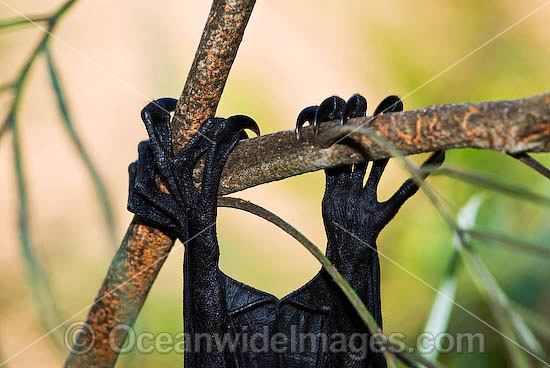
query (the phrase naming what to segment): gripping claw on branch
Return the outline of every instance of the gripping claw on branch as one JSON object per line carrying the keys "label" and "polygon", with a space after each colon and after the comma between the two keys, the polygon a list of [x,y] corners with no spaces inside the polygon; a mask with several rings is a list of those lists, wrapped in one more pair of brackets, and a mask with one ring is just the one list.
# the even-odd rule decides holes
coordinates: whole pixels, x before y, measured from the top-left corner
{"label": "gripping claw on branch", "polygon": [[403,111],[403,104],[399,97],[395,95],[390,95],[383,99],[379,104],[375,110],[373,116],[377,116],[383,113],[388,112],[392,113],[393,112],[399,112]]}
{"label": "gripping claw on branch", "polygon": [[342,98],[335,96],[331,96],[323,101],[315,113],[315,117],[313,122],[314,134],[316,137],[319,130],[319,126],[321,122],[328,121],[336,119],[341,117],[342,111],[343,107],[344,109],[345,102]]}
{"label": "gripping claw on branch", "polygon": [[247,116],[243,115],[235,115],[225,120],[227,132],[229,134],[236,132],[240,134],[244,133],[247,139],[248,137],[244,131],[246,129],[253,131],[257,136],[260,136],[260,129],[256,122],[251,118]]}
{"label": "gripping claw on branch", "polygon": [[298,116],[295,129],[295,133],[298,140],[300,139],[300,132],[302,128],[302,127],[307,121],[311,124],[313,123],[318,106],[314,105],[316,106],[310,106],[306,108],[303,109]]}
{"label": "gripping claw on branch", "polygon": [[349,118],[361,117],[366,115],[367,105],[367,100],[362,96],[358,94],[354,94],[345,104],[340,121],[340,125],[344,126]]}
{"label": "gripping claw on branch", "polygon": [[[248,129],[259,135],[260,129],[254,120],[244,115],[235,115],[227,119],[219,118],[207,119],[184,147],[175,156],[172,151],[170,123],[170,112],[175,109],[177,100],[168,97],[150,102],[142,111],[141,115],[149,136],[149,140],[141,142],[138,147],[139,159],[129,167],[130,177],[128,209],[139,216],[170,231],[183,240],[187,238],[189,221],[198,222],[215,219],[215,205],[207,206],[216,202],[219,182],[224,164],[231,151],[246,134],[243,130]],[[201,190],[196,187],[193,175],[197,163],[204,155],[205,159]],[[158,180],[163,183],[163,190],[159,189]]]}

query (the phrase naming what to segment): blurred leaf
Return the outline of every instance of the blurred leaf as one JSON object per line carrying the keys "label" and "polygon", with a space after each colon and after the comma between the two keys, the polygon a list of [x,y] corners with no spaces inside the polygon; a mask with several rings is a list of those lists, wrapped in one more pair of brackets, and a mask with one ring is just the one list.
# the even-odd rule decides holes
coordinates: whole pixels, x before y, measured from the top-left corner
{"label": "blurred leaf", "polygon": [[[469,230],[473,228],[476,222],[477,216],[479,212],[479,209],[485,198],[481,193],[472,197],[467,203],[460,211],[457,217],[457,223],[460,228],[465,230]],[[460,239],[455,237],[453,240],[453,244],[457,247],[460,247],[461,244]]]}
{"label": "blurred leaf", "polygon": [[[15,114],[16,108],[7,120],[11,120],[12,133],[14,158],[14,162],[19,196],[19,230],[23,254],[27,269],[27,273],[32,295],[38,308],[38,317],[46,331],[50,331],[59,324],[63,320],[55,301],[46,272],[42,268],[35,256],[35,251],[32,244],[28,220],[29,221],[28,204],[25,181],[22,166],[22,157],[18,129],[16,122]],[[53,340],[59,348],[63,350],[61,330],[57,330],[55,334],[51,334]]]}
{"label": "blurred leaf", "polygon": [[[425,326],[423,331],[435,337],[447,331],[448,325],[453,307],[456,294],[457,285],[456,274],[458,255],[456,249],[452,254],[445,277],[441,283]],[[434,349],[425,353],[421,354],[431,361],[437,360],[440,351],[439,346]]]}
{"label": "blurred leaf", "polygon": [[7,84],[0,85],[0,92],[4,92],[5,91],[10,90],[14,87],[13,83],[5,83]]}
{"label": "blurred leaf", "polygon": [[112,209],[105,185],[102,179],[81,142],[79,137],[75,130],[69,113],[67,104],[63,92],[60,80],[54,62],[47,46],[45,44],[43,51],[46,57],[49,72],[51,79],[53,89],[55,93],[59,109],[63,118],[64,126],[69,134],[69,136],[86,168],[91,178],[97,193],[100,204],[104,214],[107,227],[113,243],[117,247],[116,229],[114,217]]}
{"label": "blurred leaf", "polygon": [[386,355],[387,363],[388,363],[388,367],[393,368],[399,368],[400,364],[399,365],[399,361],[393,354],[391,355]]}
{"label": "blurred leaf", "polygon": [[470,171],[466,171],[461,169],[448,167],[449,166],[443,167],[432,172],[431,175],[443,175],[456,178],[462,180],[485,187],[492,190],[497,191],[542,205],[549,206],[550,204],[550,198],[535,193],[521,187],[497,181]]}
{"label": "blurred leaf", "polygon": [[[470,240],[464,232],[462,237],[460,237],[460,232],[455,232],[456,237],[460,239],[456,244],[471,272],[472,279],[480,291],[487,299],[492,306],[494,314],[500,326],[511,332],[515,335],[530,349],[532,353],[544,359],[544,353],[542,347],[520,315],[511,308],[509,300],[492,275],[485,265],[469,244]],[[482,197],[476,195],[463,207],[458,216],[458,223],[461,228],[467,229],[474,224],[470,221],[474,212],[476,215],[482,202]],[[509,351],[514,361],[519,365],[524,363],[524,354],[508,342]]]}
{"label": "blurred leaf", "polygon": [[6,29],[11,27],[23,25],[27,26],[32,25],[33,21],[34,23],[41,22],[49,20],[49,18],[47,17],[37,17],[21,18],[16,18],[8,19],[0,21],[0,30]]}
{"label": "blurred leaf", "polygon": [[530,325],[533,330],[534,330],[541,336],[547,340],[550,340],[550,330],[548,327],[549,323],[546,319],[534,312],[516,303],[511,302],[511,308],[521,315],[525,322]]}
{"label": "blurred leaf", "polygon": [[475,239],[482,240],[489,242],[497,243],[519,250],[536,255],[547,257],[550,257],[550,247],[528,242],[523,240],[518,239],[505,236],[500,234],[496,234],[490,233],[474,230],[470,230],[463,232],[470,236]]}

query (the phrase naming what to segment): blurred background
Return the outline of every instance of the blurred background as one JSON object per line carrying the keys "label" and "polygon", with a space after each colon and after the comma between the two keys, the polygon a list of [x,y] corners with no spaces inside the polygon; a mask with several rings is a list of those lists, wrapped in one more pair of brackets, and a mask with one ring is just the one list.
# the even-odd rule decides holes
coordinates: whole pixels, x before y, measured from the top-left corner
{"label": "blurred background", "polygon": [[[28,209],[32,251],[46,273],[63,321],[91,304],[132,215],[126,211],[128,164],[137,158],[137,143],[147,136],[138,114],[149,99],[180,95],[210,7],[210,2],[165,0],[154,1],[77,1],[60,22],[55,34],[62,42],[52,39],[49,46],[63,85],[74,127],[106,187],[114,213],[115,235],[111,236],[90,176],[64,127],[43,55],[34,63],[24,87],[17,118]],[[388,93],[404,96],[543,4],[540,0],[470,1],[286,1],[258,1],[219,106],[218,115],[248,114],[258,122],[264,134],[293,128],[298,111],[335,93],[345,98],[359,92],[369,99],[369,114]],[[430,105],[528,97],[550,90],[550,5],[532,15],[404,100],[406,110]],[[277,228],[247,213],[221,208],[218,221],[222,270],[232,277],[280,297],[298,288],[317,273],[320,266],[302,246]],[[0,363],[48,332],[32,294],[18,228],[19,201],[11,130],[0,139]],[[380,252],[436,289],[444,278],[453,253],[452,234],[425,195],[420,192],[409,201],[378,239]],[[439,175],[428,180],[456,213],[474,194],[485,193],[476,227],[550,246],[550,207],[509,196]],[[474,248],[510,299],[527,310],[526,315],[542,323],[542,331],[535,333],[544,350],[549,353],[550,282],[549,259],[476,240]],[[290,222],[323,250],[326,242],[320,208],[325,183],[322,171],[252,188],[235,195],[258,203]],[[384,330],[404,332],[410,345],[424,329],[436,292],[390,261],[381,256]],[[178,333],[182,328],[182,246],[176,245],[155,283],[136,326],[138,331]],[[549,196],[548,181],[531,169],[501,153],[468,149],[447,151],[446,163]],[[503,337],[465,311],[453,308],[447,331],[485,333],[486,353],[444,353],[439,359],[450,366],[508,366],[510,362]],[[0,29],[0,86],[16,78],[44,32],[32,25]],[[47,336],[6,364],[11,367],[59,367],[68,353]],[[456,302],[489,324],[496,325],[491,309],[473,284],[471,275],[460,262],[455,273],[458,286]],[[10,7],[26,15],[49,14],[63,4],[59,1],[7,0],[0,5],[0,20],[18,16]],[[184,357],[179,354],[130,354],[120,356],[118,367],[181,366]],[[392,194],[409,175],[397,164],[391,161],[379,187],[382,200]],[[0,94],[0,121],[4,122],[14,95],[8,90]],[[534,156],[549,167],[550,154]],[[87,308],[72,320],[85,320]],[[424,157],[412,157],[418,164]]]}

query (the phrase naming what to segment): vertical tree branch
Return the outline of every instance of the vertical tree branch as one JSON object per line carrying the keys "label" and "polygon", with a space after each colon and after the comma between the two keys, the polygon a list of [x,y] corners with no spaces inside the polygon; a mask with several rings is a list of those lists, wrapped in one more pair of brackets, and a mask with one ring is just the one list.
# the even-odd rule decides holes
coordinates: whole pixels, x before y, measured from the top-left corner
{"label": "vertical tree branch", "polygon": [[[65,362],[65,367],[113,367],[119,354],[111,348],[111,342],[121,347],[126,335],[126,329],[120,329],[111,335],[113,329],[119,325],[133,325],[145,301],[146,297],[174,243],[173,239],[135,217],[130,225],[125,237],[109,268],[108,273],[90,311],[86,321],[94,335],[83,329],[80,335],[80,351],[73,351]],[[214,0],[197,52],[172,121],[174,153],[183,147],[190,138],[206,119],[213,117],[248,21],[256,0]],[[90,351],[82,353],[91,346]]]}
{"label": "vertical tree branch", "polygon": [[178,102],[171,125],[175,154],[192,137],[206,119],[213,117],[214,115],[247,24],[256,0],[215,0],[212,7],[194,60],[181,96]]}

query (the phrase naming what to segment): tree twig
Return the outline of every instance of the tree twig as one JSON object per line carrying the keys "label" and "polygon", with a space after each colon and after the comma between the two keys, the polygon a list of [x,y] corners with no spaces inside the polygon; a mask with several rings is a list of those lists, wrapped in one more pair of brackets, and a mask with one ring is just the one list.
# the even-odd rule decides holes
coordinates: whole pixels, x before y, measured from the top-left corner
{"label": "tree twig", "polygon": [[175,153],[188,142],[206,119],[213,117],[222,94],[224,87],[256,0],[215,0],[213,4],[197,51],[188,77],[174,114],[171,124]]}
{"label": "tree twig", "polygon": [[[392,143],[404,155],[456,148],[478,148],[510,153],[529,152],[550,152],[550,92],[528,98],[517,100],[435,106],[392,114],[383,114],[364,126],[376,132]],[[221,178],[220,195],[228,194],[265,183],[321,169],[393,156],[384,146],[378,144],[364,134],[360,138],[361,149],[355,144],[337,144],[327,148],[323,148],[342,134],[337,121],[321,124],[319,140],[313,136],[313,129],[309,127],[304,128],[299,141],[291,130],[274,133],[240,142],[228,158]],[[372,118],[368,117],[349,120],[348,125],[359,127]],[[201,181],[202,167],[195,169],[195,182]]]}

